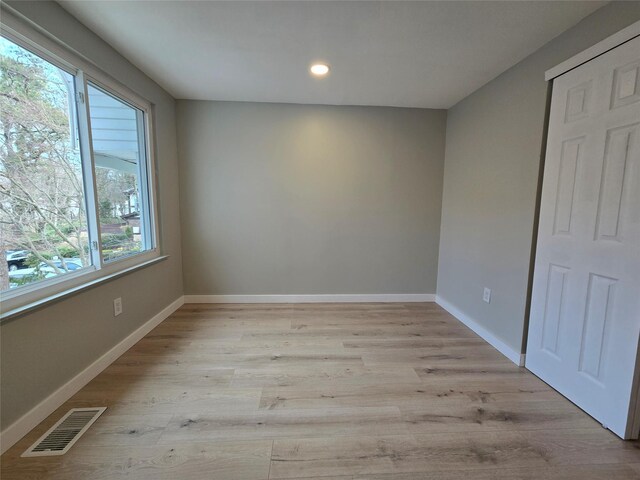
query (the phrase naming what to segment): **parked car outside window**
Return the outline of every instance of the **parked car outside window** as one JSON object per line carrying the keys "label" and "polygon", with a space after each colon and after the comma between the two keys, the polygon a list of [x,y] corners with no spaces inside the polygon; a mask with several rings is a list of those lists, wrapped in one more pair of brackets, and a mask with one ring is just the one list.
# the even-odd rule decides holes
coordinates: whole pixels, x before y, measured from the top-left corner
{"label": "parked car outside window", "polygon": [[6,250],[6,256],[8,268],[9,271],[14,271],[26,267],[26,260],[30,252],[26,250]]}
{"label": "parked car outside window", "polygon": [[47,263],[42,261],[36,268],[20,268],[9,271],[9,279],[11,284],[19,285],[31,282],[40,279],[52,278],[62,274],[72,272],[83,268],[82,260],[79,258],[67,258],[63,259],[56,259]]}

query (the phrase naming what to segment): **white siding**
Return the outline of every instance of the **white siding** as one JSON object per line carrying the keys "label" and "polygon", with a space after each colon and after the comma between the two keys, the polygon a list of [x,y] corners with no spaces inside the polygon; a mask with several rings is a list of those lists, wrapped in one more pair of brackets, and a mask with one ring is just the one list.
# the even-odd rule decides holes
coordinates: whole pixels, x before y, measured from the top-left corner
{"label": "white siding", "polygon": [[89,99],[93,148],[97,158],[117,157],[137,163],[138,155],[138,138],[136,114],[136,110],[101,91],[89,86]]}

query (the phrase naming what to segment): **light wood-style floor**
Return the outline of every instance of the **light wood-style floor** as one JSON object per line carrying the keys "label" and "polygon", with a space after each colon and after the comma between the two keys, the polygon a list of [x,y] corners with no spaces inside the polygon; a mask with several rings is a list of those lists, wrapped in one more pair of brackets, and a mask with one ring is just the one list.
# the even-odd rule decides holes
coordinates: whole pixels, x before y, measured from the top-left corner
{"label": "light wood-style floor", "polygon": [[[545,480],[640,479],[640,443],[621,441],[525,369],[518,368],[435,304],[321,304],[313,305],[186,305],[165,321],[2,457],[1,479],[147,479],[154,480],[229,479],[341,479]],[[18,458],[21,453],[71,407],[108,406],[108,410],[64,457]]]}

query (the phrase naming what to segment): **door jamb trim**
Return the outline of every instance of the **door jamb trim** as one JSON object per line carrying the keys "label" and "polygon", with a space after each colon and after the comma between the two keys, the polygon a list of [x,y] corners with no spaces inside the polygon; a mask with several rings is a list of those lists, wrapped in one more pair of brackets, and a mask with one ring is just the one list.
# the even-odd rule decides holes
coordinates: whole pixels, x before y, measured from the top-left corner
{"label": "door jamb trim", "polygon": [[634,23],[583,51],[566,60],[545,72],[545,80],[549,81],[597,57],[622,44],[627,42],[640,35],[640,20]]}

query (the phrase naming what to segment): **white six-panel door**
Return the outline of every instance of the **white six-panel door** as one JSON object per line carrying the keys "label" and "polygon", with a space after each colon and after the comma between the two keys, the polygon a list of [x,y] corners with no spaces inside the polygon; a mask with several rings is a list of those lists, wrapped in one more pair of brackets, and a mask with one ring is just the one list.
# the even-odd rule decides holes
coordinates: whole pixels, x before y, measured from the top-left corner
{"label": "white six-panel door", "polygon": [[543,185],[526,362],[528,368],[619,436],[629,438],[638,432],[632,432],[631,421],[634,405],[632,390],[640,333],[640,36],[554,79]]}

